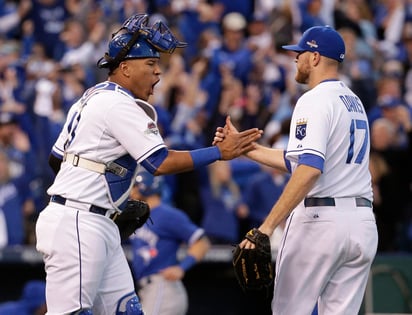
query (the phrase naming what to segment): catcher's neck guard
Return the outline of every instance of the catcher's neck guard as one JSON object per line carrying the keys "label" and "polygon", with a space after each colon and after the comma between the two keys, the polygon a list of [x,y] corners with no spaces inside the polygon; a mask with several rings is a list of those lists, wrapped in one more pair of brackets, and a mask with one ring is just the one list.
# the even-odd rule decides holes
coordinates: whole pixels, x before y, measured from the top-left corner
{"label": "catcher's neck guard", "polygon": [[145,14],[136,14],[127,19],[120,28],[119,30],[112,34],[112,39],[109,44],[109,51],[97,62],[98,68],[114,68],[118,66],[122,60],[136,58],[148,58],[152,57],[156,58],[160,57],[159,52],[171,54],[176,48],[182,48],[187,46],[187,43],[179,41],[173,34],[166,24],[161,21],[155,22],[152,26],[148,26],[149,15]]}

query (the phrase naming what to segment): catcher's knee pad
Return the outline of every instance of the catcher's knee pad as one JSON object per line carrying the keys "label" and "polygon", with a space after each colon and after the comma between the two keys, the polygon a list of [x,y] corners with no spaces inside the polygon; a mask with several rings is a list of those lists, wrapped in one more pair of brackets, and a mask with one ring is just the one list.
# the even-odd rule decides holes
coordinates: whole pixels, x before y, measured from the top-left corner
{"label": "catcher's knee pad", "polygon": [[141,304],[138,298],[134,292],[125,296],[119,300],[118,305],[116,312],[116,315],[144,315]]}

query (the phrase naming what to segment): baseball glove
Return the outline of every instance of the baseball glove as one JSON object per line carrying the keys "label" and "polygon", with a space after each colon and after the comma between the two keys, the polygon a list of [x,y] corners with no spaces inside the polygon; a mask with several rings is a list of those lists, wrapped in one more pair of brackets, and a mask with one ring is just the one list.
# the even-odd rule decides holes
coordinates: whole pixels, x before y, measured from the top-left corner
{"label": "baseball glove", "polygon": [[261,291],[269,294],[273,280],[273,270],[271,248],[269,237],[255,228],[248,232],[244,237],[256,245],[254,249],[244,249],[237,245],[233,252],[233,259],[232,261],[235,275],[242,290],[246,293],[254,291]]}
{"label": "baseball glove", "polygon": [[133,200],[128,200],[125,209],[113,220],[117,225],[119,229],[120,235],[122,241],[126,240],[132,234],[145,223],[150,216],[150,207],[146,202],[138,200]]}

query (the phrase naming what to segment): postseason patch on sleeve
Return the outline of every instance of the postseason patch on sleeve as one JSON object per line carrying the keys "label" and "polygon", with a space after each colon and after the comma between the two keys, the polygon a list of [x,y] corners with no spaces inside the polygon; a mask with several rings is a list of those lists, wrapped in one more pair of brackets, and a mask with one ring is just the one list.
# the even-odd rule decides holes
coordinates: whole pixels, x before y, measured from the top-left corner
{"label": "postseason patch on sleeve", "polygon": [[145,134],[153,134],[158,135],[159,133],[159,131],[156,124],[153,122],[149,122],[147,125],[147,130],[146,128]]}
{"label": "postseason patch on sleeve", "polygon": [[306,135],[307,122],[307,119],[298,119],[296,122],[295,137],[300,140],[304,139]]}

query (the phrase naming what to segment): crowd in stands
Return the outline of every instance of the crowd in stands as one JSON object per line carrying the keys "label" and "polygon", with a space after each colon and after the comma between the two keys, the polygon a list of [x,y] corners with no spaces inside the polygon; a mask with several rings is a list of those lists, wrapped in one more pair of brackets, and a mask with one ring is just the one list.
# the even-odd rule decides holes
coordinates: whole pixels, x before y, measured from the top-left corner
{"label": "crowd in stands", "polygon": [[[173,54],[161,56],[162,76],[150,101],[157,109],[161,131],[170,148],[189,150],[211,145],[216,126],[223,126],[227,114],[239,130],[255,127],[265,130],[262,142],[269,146],[286,147],[289,123],[295,101],[306,89],[295,82],[295,55],[285,52],[280,46],[294,42],[303,31],[314,25],[331,25],[341,33],[346,42],[346,54],[341,79],[359,95],[370,118],[371,152],[371,171],[373,176],[374,202],[380,237],[378,252],[412,252],[412,186],[410,169],[412,141],[412,2],[407,0],[156,0],[0,0],[0,231],[0,247],[34,243],[33,228],[37,216],[48,201],[46,191],[54,177],[47,163],[49,152],[63,124],[69,107],[89,87],[107,78],[107,72],[96,67],[96,62],[105,54],[110,36],[126,18],[136,13],[150,13],[150,23],[161,18],[189,46]],[[168,191],[167,200],[187,212],[192,219],[204,227],[214,242],[232,244],[237,242],[247,229],[258,224],[269,211],[289,177],[242,158],[227,162],[219,162],[195,171],[167,177]],[[7,227],[7,235],[3,234],[2,223]]]}

